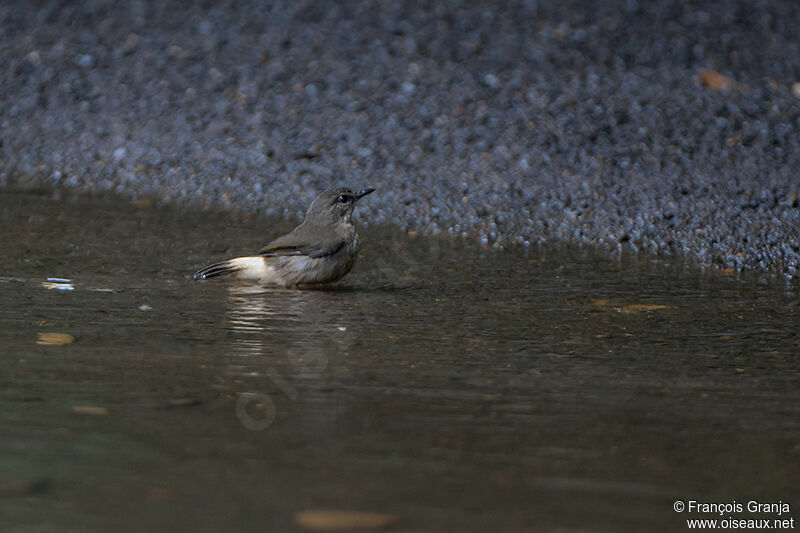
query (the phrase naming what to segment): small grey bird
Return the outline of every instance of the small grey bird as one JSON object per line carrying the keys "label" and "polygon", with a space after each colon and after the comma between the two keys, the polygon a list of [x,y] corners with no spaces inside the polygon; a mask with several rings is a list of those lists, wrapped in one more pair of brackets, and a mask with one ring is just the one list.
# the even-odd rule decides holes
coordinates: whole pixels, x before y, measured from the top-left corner
{"label": "small grey bird", "polygon": [[346,188],[330,189],[320,194],[311,204],[303,221],[291,232],[270,242],[254,256],[238,257],[210,265],[194,273],[194,280],[232,274],[239,279],[292,287],[323,284],[338,281],[350,271],[357,257],[359,249],[359,239],[352,215],[357,201],[376,190],[370,187],[356,192]]}

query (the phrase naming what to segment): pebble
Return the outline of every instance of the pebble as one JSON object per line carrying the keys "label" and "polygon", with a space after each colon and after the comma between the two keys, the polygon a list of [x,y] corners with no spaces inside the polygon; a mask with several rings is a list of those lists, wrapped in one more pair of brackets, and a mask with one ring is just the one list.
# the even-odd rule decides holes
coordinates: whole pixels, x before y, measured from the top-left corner
{"label": "pebble", "polygon": [[92,55],[85,54],[81,54],[76,57],[76,62],[80,67],[85,68],[90,68],[94,66],[94,59]]}
{"label": "pebble", "polygon": [[[715,0],[696,0],[675,11],[655,2],[638,2],[636,9],[620,9],[616,1],[490,3],[467,0],[411,11],[380,1],[356,9],[314,9],[313,24],[288,0],[272,2],[267,17],[256,0],[189,5],[173,0],[160,2],[157,17],[148,17],[144,2],[131,11],[122,3],[104,5],[104,25],[78,3],[68,3],[49,14],[46,4],[11,0],[13,17],[0,17],[0,47],[11,62],[1,73],[0,121],[15,131],[1,140],[0,185],[32,179],[88,191],[104,189],[198,205],[224,201],[240,209],[296,216],[317,192],[332,185],[374,186],[379,190],[358,208],[360,219],[429,235],[440,228],[489,245],[512,247],[517,235],[526,243],[574,242],[696,257],[702,264],[796,275],[800,262],[800,208],[797,201],[800,135],[800,54],[796,37],[797,3],[788,1],[759,3],[758,16],[771,24],[741,24],[736,17],[700,16],[724,11]],[[124,161],[127,169],[148,168],[136,180],[107,166]],[[21,36],[19,28],[36,28],[35,41]],[[690,26],[703,19],[702,31]]]}

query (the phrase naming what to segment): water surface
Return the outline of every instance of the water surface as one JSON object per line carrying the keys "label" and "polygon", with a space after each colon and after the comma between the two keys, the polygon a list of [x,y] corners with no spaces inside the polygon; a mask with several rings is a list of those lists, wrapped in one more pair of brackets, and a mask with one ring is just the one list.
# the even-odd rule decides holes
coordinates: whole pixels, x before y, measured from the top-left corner
{"label": "water surface", "polygon": [[685,529],[684,516],[672,511],[674,500],[727,501],[788,501],[800,507],[800,379],[797,288],[762,276],[700,271],[680,261],[557,247],[500,252],[447,239],[424,239],[370,226],[362,232],[363,253],[350,276],[326,290],[293,291],[214,281],[193,282],[190,273],[207,262],[255,250],[292,226],[290,222],[105,198],[64,198],[49,192],[0,191],[0,244],[4,251],[0,276],[0,435],[0,523],[3,531],[297,531],[296,513],[313,509],[388,513],[397,518],[391,531],[672,531]]}

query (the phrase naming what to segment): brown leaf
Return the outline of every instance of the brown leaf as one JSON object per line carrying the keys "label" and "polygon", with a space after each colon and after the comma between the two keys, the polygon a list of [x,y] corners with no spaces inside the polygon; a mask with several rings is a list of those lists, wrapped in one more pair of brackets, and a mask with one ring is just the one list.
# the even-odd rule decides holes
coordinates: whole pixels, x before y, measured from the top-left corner
{"label": "brown leaf", "polygon": [[194,406],[201,405],[202,401],[198,399],[194,398],[172,398],[168,400],[169,405],[177,407],[186,406]]}
{"label": "brown leaf", "polygon": [[135,208],[140,209],[150,209],[154,207],[156,203],[155,197],[151,196],[142,196],[133,201],[132,204]]}
{"label": "brown leaf", "polygon": [[69,344],[75,341],[75,337],[72,335],[64,333],[39,333],[36,342],[39,345],[47,345],[52,346]]}
{"label": "brown leaf", "polygon": [[659,304],[627,304],[622,307],[623,310],[631,311],[635,312],[642,311],[648,311],[668,309],[672,308],[672,306],[665,305]]}
{"label": "brown leaf", "polygon": [[325,510],[308,510],[299,512],[294,515],[294,522],[299,526],[317,531],[332,531],[352,529],[359,529],[382,528],[396,521],[396,517],[390,514],[349,511]]}
{"label": "brown leaf", "polygon": [[591,344],[591,342],[585,339],[566,339],[561,341],[562,344],[569,345],[587,345]]}
{"label": "brown leaf", "polygon": [[109,414],[108,408],[104,407],[96,406],[72,406],[73,413],[80,414],[100,416]]}
{"label": "brown leaf", "polygon": [[675,306],[660,304],[613,304],[604,299],[597,299],[592,301],[593,306],[604,307],[609,306],[618,312],[631,312],[652,311],[657,310],[670,309]]}
{"label": "brown leaf", "polygon": [[148,501],[157,501],[161,502],[169,500],[169,493],[166,488],[160,487],[149,487],[146,492],[146,497]]}
{"label": "brown leaf", "polygon": [[720,73],[709,69],[701,69],[698,75],[700,82],[704,87],[715,90],[731,90],[740,88],[741,84],[735,80]]}

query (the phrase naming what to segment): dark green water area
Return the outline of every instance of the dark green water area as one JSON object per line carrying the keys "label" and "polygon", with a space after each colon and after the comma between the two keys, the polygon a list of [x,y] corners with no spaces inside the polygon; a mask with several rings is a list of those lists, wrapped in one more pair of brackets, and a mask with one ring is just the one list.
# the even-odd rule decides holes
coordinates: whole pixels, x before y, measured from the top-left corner
{"label": "dark green water area", "polygon": [[316,512],[324,527],[328,511],[390,515],[389,531],[684,531],[687,515],[673,511],[675,500],[790,502],[793,516],[800,520],[800,316],[797,285],[761,274],[700,270],[685,260],[558,246],[498,251],[454,239],[417,237],[369,225],[362,229],[362,256],[346,279],[324,290],[283,290],[216,280],[193,282],[192,271],[214,260],[250,253],[294,225],[290,221],[113,198],[73,196],[66,192],[0,190],[0,529],[5,532],[58,531],[299,531],[320,529],[302,518]]}

